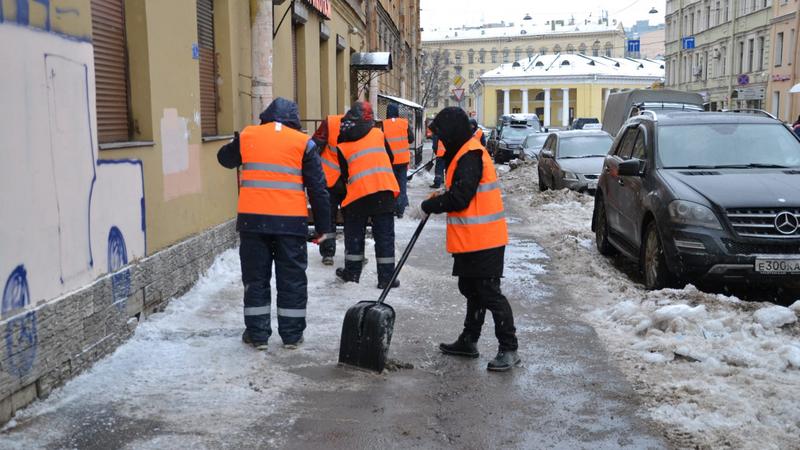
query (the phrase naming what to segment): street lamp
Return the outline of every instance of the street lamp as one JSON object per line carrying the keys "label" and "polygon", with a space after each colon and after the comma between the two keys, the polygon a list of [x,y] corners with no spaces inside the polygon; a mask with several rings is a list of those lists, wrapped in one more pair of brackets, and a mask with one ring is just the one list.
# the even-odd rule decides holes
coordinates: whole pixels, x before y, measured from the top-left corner
{"label": "street lamp", "polygon": [[651,7],[650,12],[649,10],[649,14],[657,14],[658,12],[658,11],[655,7]]}

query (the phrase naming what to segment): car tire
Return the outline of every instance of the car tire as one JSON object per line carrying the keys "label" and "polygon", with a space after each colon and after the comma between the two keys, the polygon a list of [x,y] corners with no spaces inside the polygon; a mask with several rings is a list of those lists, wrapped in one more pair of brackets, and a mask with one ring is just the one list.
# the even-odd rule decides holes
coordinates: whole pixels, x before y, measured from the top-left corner
{"label": "car tire", "polygon": [[668,268],[665,255],[662,241],[656,225],[655,221],[651,221],[646,228],[643,241],[642,260],[641,264],[644,277],[645,287],[649,290],[656,290],[671,287],[674,283],[674,278]]}
{"label": "car tire", "polygon": [[604,256],[612,256],[617,253],[616,248],[613,247],[609,241],[608,236],[608,225],[606,209],[604,202],[601,196],[598,196],[596,200],[595,215],[595,230],[596,246],[599,253]]}
{"label": "car tire", "polygon": [[543,179],[543,175],[540,170],[539,172],[538,170],[538,187],[540,192],[544,192],[549,189]]}

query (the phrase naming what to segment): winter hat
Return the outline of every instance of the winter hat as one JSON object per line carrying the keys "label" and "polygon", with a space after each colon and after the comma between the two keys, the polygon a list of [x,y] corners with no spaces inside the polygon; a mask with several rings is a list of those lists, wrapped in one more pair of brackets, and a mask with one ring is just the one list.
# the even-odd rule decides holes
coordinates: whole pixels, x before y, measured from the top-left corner
{"label": "winter hat", "polygon": [[387,111],[386,116],[388,118],[395,118],[399,117],[399,108],[397,104],[395,103],[389,103],[387,107]]}
{"label": "winter hat", "polygon": [[447,107],[438,113],[431,124],[431,129],[444,144],[447,151],[456,151],[462,147],[472,136],[471,128],[468,117],[465,111],[458,107]]}
{"label": "winter hat", "polygon": [[298,130],[302,129],[300,121],[298,106],[295,102],[278,96],[259,116],[262,124],[273,122],[278,122],[288,127]]}
{"label": "winter hat", "polygon": [[344,116],[341,122],[341,132],[345,132],[354,127],[361,125],[367,126],[370,128],[374,126],[374,118],[372,106],[368,101],[356,101]]}

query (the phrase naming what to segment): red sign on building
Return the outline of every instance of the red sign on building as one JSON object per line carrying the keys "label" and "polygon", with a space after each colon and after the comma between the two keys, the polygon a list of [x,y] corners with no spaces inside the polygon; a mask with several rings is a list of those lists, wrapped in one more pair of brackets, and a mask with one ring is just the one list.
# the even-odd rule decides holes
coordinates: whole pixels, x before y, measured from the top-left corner
{"label": "red sign on building", "polygon": [[331,13],[332,9],[331,4],[331,0],[305,0],[307,4],[313,8],[325,17],[329,19],[331,18]]}

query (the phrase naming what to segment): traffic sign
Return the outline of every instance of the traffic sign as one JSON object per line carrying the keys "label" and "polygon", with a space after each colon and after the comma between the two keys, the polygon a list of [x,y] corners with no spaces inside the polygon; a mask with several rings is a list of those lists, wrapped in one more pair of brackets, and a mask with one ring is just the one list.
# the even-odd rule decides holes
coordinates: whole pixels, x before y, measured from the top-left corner
{"label": "traffic sign", "polygon": [[627,42],[627,51],[630,53],[639,53],[640,51],[640,40],[638,39],[629,39]]}
{"label": "traffic sign", "polygon": [[462,76],[458,75],[457,74],[453,80],[453,85],[457,87],[455,88],[461,88],[465,82],[465,80]]}
{"label": "traffic sign", "polygon": [[683,45],[683,49],[694,49],[695,47],[695,40],[694,36],[689,36],[691,37],[684,37],[682,41]]}
{"label": "traffic sign", "polygon": [[456,101],[460,102],[462,99],[465,91],[466,90],[461,88],[457,88],[452,90],[452,92],[454,96]]}

